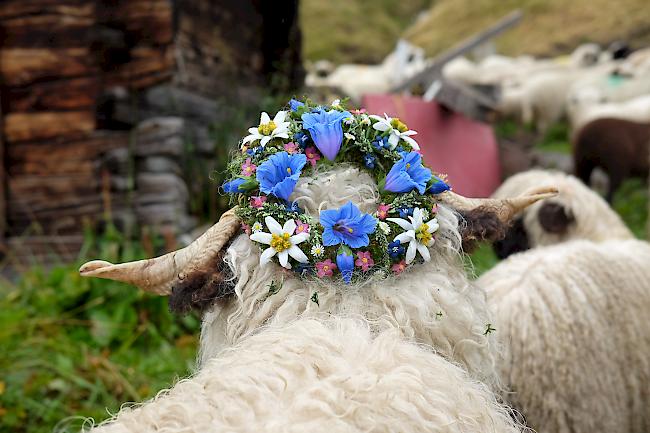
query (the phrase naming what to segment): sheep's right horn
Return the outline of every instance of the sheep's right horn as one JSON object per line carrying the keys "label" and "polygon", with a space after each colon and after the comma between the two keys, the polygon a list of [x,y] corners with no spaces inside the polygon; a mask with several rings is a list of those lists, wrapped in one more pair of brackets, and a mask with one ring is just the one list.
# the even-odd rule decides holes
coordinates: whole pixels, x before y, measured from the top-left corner
{"label": "sheep's right horn", "polygon": [[467,198],[449,191],[444,192],[438,195],[438,197],[442,203],[448,205],[461,213],[479,210],[490,213],[494,213],[502,223],[509,223],[513,217],[524,209],[537,201],[555,196],[558,192],[557,188],[545,186],[532,189],[518,197],[501,199],[487,198]]}
{"label": "sheep's right horn", "polygon": [[201,236],[185,248],[155,258],[119,264],[113,264],[105,261],[97,260],[86,263],[79,269],[80,275],[87,277],[97,277],[119,281],[135,285],[143,290],[161,295],[170,295],[173,281],[177,278],[183,279],[188,272],[207,266],[211,259],[216,256],[240,227],[240,222],[235,213],[235,209],[231,209],[223,214],[218,222],[209,229]]}

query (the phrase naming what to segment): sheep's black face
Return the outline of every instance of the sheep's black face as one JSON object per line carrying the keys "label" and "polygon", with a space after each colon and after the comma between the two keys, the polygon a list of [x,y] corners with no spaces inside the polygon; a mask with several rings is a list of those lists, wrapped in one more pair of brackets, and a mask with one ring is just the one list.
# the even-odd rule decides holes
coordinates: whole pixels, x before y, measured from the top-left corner
{"label": "sheep's black face", "polygon": [[515,220],[506,233],[504,239],[493,242],[493,248],[498,258],[503,259],[507,258],[509,255],[524,251],[530,248],[528,236],[523,221],[523,217],[520,217]]}
{"label": "sheep's black face", "polygon": [[540,225],[546,232],[556,234],[565,234],[569,227],[575,220],[574,216],[563,206],[560,204],[549,201],[544,203],[539,209],[538,214],[537,214]]}

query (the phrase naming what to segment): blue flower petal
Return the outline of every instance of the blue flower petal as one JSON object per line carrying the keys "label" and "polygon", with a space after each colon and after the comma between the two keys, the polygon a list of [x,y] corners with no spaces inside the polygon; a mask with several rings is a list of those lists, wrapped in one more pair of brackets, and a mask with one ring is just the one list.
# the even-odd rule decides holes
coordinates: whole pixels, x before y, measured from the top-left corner
{"label": "blue flower petal", "polygon": [[301,118],[303,121],[303,128],[309,131],[310,135],[316,146],[325,157],[329,160],[334,160],[340,149],[343,139],[343,134],[341,122],[344,119],[352,116],[348,111],[342,112],[335,110],[326,111],[324,110],[317,111],[303,114]]}
{"label": "blue flower petal", "polygon": [[298,154],[290,155],[286,152],[280,152],[273,155],[267,160],[257,167],[256,173],[256,177],[260,185],[260,190],[266,194],[271,194],[288,202],[289,197],[293,191],[303,168],[307,161],[305,154]]}
{"label": "blue flower petal", "polygon": [[239,189],[241,185],[246,182],[246,180],[241,178],[237,178],[233,180],[225,183],[224,182],[223,188],[226,193],[233,193],[231,194],[246,192],[242,189]]}
{"label": "blue flower petal", "polygon": [[439,194],[446,191],[450,190],[452,188],[448,184],[438,177],[434,175],[433,177],[435,181],[429,188],[427,192],[431,194]]}
{"label": "blue flower petal", "polygon": [[299,107],[301,107],[305,105],[304,103],[292,98],[289,103],[291,111],[297,111]]}
{"label": "blue flower petal", "polygon": [[343,253],[337,255],[336,260],[337,266],[341,273],[344,280],[346,284],[350,284],[353,272],[354,266],[354,256]]}
{"label": "blue flower petal", "polygon": [[338,209],[321,211],[320,216],[320,222],[323,227],[323,246],[329,246],[343,244],[353,248],[359,248],[369,245],[369,239],[368,235],[374,232],[378,221],[371,215],[362,213],[352,202],[348,202],[347,204]]}
{"label": "blue flower petal", "polygon": [[409,192],[415,189],[421,194],[424,194],[426,190],[426,185],[432,175],[430,170],[421,164],[421,155],[416,152],[412,152],[406,153],[404,152],[401,159],[395,163],[389,172],[386,177],[384,188],[388,191],[399,193]]}

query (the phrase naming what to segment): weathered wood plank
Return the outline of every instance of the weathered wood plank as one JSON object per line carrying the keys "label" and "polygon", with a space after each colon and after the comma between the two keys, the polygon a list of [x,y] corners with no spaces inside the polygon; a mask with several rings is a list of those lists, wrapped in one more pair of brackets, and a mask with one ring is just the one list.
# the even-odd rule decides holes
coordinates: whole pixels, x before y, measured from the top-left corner
{"label": "weathered wood plank", "polygon": [[28,15],[49,14],[54,14],[63,16],[88,17],[93,15],[95,7],[94,3],[86,0],[3,0],[0,4],[0,20],[5,20]]}
{"label": "weathered wood plank", "polygon": [[97,69],[94,65],[93,61],[87,48],[59,48],[55,49],[39,48],[8,48],[0,50],[0,73],[4,78],[4,86],[21,86],[41,80],[65,77],[88,76],[97,73]]}
{"label": "weathered wood plank", "polygon": [[8,88],[6,102],[8,112],[23,112],[92,109],[95,105],[100,89],[99,77],[82,77],[37,83],[27,86]]}
{"label": "weathered wood plank", "polygon": [[137,46],[131,50],[131,61],[122,65],[117,66],[107,77],[108,84],[123,85],[133,89],[142,89],[171,79],[173,72],[174,61],[172,46],[162,47]]}
{"label": "weathered wood plank", "polygon": [[77,47],[89,43],[93,34],[92,27],[95,23],[95,17],[89,4],[82,8],[71,8],[68,13],[62,14],[57,12],[22,15],[6,18],[0,21],[0,35],[3,47],[19,48],[60,47]]}
{"label": "weathered wood plank", "polygon": [[86,135],[93,131],[95,127],[95,117],[93,111],[72,111],[70,112],[47,112],[25,113],[10,113],[5,116],[4,125],[5,137],[8,142],[27,141],[51,138],[56,137],[81,137]]}

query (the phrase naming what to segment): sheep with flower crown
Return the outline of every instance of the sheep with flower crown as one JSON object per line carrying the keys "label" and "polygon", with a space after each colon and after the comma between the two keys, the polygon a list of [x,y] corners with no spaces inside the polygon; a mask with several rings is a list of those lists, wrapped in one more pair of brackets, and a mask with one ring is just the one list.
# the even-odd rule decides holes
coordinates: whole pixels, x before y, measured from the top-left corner
{"label": "sheep with flower crown", "polygon": [[463,267],[463,247],[481,239],[494,239],[503,234],[511,217],[528,205],[553,193],[546,187],[512,199],[468,199],[451,192],[447,183],[424,166],[412,131],[398,119],[372,117],[361,111],[347,111],[339,101],[325,107],[306,101],[291,101],[290,108],[271,117],[263,114],[259,125],[250,129],[229,165],[230,180],[222,187],[236,206],[189,247],[155,259],[115,265],[101,261],[90,262],[81,267],[82,275],[110,278],[135,284],[148,291],[170,296],[170,306],[177,311],[199,310],[203,315],[198,374],[137,409],[124,409],[104,431],[157,431],[158,427],[171,431],[416,431],[515,432],[518,428],[506,409],[498,403],[491,389],[497,383],[497,353],[484,294],[470,282]]}

